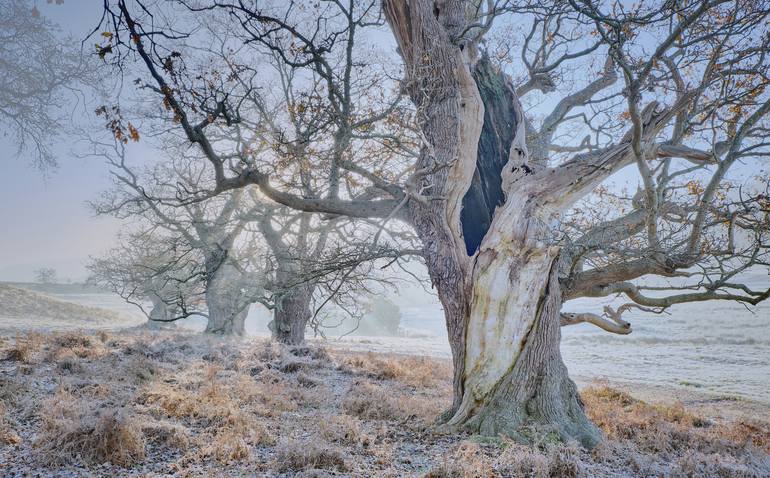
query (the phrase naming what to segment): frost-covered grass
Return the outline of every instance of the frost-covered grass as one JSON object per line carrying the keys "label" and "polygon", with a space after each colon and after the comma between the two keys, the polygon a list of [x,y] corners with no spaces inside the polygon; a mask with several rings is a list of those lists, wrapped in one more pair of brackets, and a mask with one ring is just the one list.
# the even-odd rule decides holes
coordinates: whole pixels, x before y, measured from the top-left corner
{"label": "frost-covered grass", "polygon": [[235,341],[171,332],[151,334],[134,330],[117,333],[33,333],[0,337],[0,468],[2,476],[22,476],[33,471],[40,475],[73,476],[394,476],[473,477],[516,476],[770,476],[770,425],[750,417],[730,421],[676,404],[646,403],[614,388],[596,385],[582,391],[589,415],[604,431],[608,439],[591,453],[569,444],[556,443],[549,435],[536,436],[537,447],[522,446],[505,439],[439,434],[432,423],[449,404],[451,369],[447,361],[418,357],[356,352],[313,345],[293,351],[262,340]]}

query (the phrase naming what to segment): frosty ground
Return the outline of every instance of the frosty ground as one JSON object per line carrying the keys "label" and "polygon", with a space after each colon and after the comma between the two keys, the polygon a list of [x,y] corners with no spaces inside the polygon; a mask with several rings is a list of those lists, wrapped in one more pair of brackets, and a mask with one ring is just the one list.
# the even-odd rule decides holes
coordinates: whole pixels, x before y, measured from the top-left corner
{"label": "frosty ground", "polygon": [[590,416],[603,430],[607,440],[592,452],[556,442],[550,434],[533,431],[534,449],[500,439],[442,433],[433,426],[438,415],[449,405],[451,369],[447,361],[423,357],[354,351],[316,341],[303,348],[287,349],[261,339],[227,340],[180,332],[152,332],[136,329],[115,332],[12,332],[0,337],[0,417],[0,476],[296,476],[415,476],[448,477],[540,476],[770,476],[770,430],[766,405],[727,398],[688,403],[644,402],[606,384],[591,384],[581,392]]}

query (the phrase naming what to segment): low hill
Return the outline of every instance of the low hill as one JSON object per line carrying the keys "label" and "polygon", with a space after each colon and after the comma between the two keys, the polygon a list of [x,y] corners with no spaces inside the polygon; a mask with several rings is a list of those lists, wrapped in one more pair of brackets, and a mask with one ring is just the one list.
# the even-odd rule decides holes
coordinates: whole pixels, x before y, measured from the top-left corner
{"label": "low hill", "polygon": [[78,294],[101,293],[105,293],[105,290],[93,285],[84,283],[54,283],[46,284],[30,282],[10,282],[0,281],[0,286],[4,285],[20,289],[47,294]]}
{"label": "low hill", "polygon": [[85,306],[61,300],[39,293],[3,284],[0,284],[0,316],[3,320],[1,326],[20,327],[33,324],[65,325],[61,323],[71,323],[72,326],[85,327],[119,322],[122,318],[116,313],[105,309]]}

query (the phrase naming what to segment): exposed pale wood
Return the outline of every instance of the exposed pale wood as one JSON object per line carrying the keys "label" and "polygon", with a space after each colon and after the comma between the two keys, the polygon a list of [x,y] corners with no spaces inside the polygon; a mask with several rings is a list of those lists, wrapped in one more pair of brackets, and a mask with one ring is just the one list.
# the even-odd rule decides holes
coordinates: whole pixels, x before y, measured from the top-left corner
{"label": "exposed pale wood", "polygon": [[609,332],[624,335],[630,334],[632,331],[631,327],[629,323],[621,320],[619,318],[615,320],[606,318],[592,313],[561,313],[561,326],[573,325],[583,323],[589,323]]}

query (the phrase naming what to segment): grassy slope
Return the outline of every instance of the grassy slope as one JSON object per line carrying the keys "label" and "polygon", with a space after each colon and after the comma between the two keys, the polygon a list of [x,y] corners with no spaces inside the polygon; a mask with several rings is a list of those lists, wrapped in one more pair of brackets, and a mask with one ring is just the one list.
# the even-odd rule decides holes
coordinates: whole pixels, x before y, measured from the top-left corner
{"label": "grassy slope", "polygon": [[648,404],[609,387],[595,387],[582,391],[589,414],[605,433],[607,440],[592,453],[551,442],[547,434],[532,433],[541,439],[536,450],[502,440],[484,440],[460,434],[446,435],[437,432],[431,423],[449,403],[450,363],[421,357],[360,353],[311,346],[294,352],[262,340],[231,341],[186,334],[126,331],[85,335],[80,333],[30,334],[13,338],[0,336],[0,368],[0,476],[20,476],[31,471],[59,476],[388,476],[468,477],[527,476],[545,477],[684,476],[770,476],[770,424],[751,419],[726,420],[718,416],[703,416],[678,404]]}
{"label": "grassy slope", "polygon": [[79,323],[84,327],[97,323],[102,323],[106,321],[115,321],[118,315],[113,312],[95,307],[89,307],[56,299],[52,297],[32,291],[14,287],[4,284],[0,284],[0,317],[26,319],[24,318],[46,319]]}

